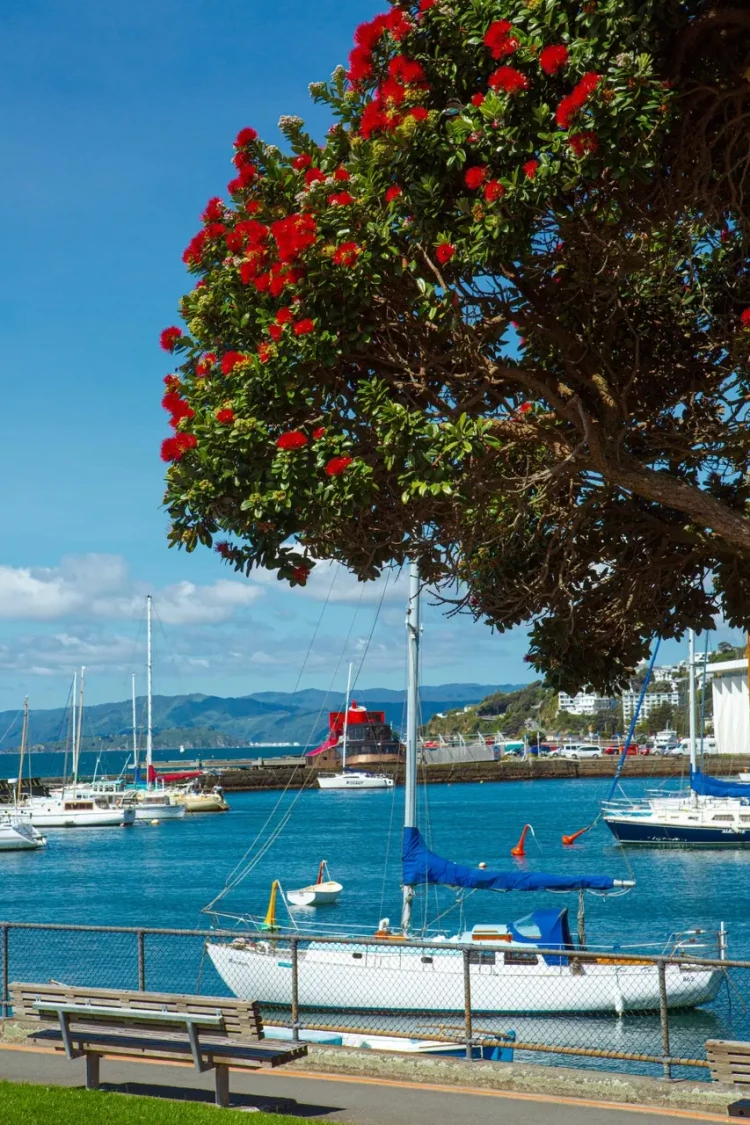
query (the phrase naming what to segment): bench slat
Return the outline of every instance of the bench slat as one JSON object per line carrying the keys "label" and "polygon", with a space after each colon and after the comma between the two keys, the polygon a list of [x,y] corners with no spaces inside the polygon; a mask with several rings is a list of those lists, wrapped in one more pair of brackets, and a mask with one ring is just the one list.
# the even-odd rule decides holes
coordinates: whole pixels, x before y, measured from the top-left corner
{"label": "bench slat", "polygon": [[61,1012],[78,1017],[82,1020],[99,1017],[105,1018],[114,1016],[124,1022],[132,1018],[156,1022],[190,1024],[212,1026],[223,1026],[223,1015],[215,1013],[206,1013],[174,1012],[144,1008],[134,1009],[98,1006],[92,1004],[81,1005],[60,1003],[53,1001],[37,1001],[31,1006],[38,1011]]}

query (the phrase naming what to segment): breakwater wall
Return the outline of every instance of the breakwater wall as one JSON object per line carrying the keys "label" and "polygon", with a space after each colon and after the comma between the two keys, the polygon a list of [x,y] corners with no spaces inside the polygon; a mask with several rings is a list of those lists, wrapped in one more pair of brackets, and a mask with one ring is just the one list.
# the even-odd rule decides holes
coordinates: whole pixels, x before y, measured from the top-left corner
{"label": "breakwater wall", "polygon": [[[418,767],[418,784],[447,784],[603,778],[613,777],[618,759],[608,756],[600,759],[580,761],[555,758],[530,758],[526,760],[508,757],[499,761],[451,763]],[[296,758],[266,760],[263,764],[250,760],[244,763],[212,761],[209,768],[221,770],[221,783],[226,792],[308,787],[315,784],[318,771]],[[687,759],[640,756],[627,759],[625,770],[625,779],[640,778],[649,779],[674,778],[687,780],[689,769]],[[707,763],[707,771],[716,776],[736,776],[739,770],[750,770],[750,757],[738,758],[711,756]],[[397,785],[403,783],[404,763],[374,767],[372,771],[392,775]],[[44,785],[61,784],[61,779],[43,778]]]}

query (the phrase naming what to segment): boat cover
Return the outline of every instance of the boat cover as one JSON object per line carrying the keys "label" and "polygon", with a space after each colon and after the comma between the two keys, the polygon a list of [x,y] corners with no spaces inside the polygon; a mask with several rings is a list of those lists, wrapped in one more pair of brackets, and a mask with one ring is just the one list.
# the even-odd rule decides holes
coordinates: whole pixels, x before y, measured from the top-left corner
{"label": "boat cover", "polygon": [[[518,943],[526,943],[548,950],[570,950],[574,948],[569,925],[567,908],[561,909],[539,909],[512,924],[509,929],[514,941]],[[543,958],[547,964],[558,965],[567,963],[567,958],[546,954]]]}
{"label": "boat cover", "polygon": [[720,779],[704,773],[697,769],[692,771],[690,780],[691,788],[697,795],[716,797],[737,797],[750,799],[750,783]]}
{"label": "boat cover", "polygon": [[604,891],[612,889],[615,885],[615,880],[608,876],[592,875],[563,876],[527,871],[494,871],[483,868],[465,866],[440,857],[428,849],[418,829],[414,827],[404,829],[402,862],[403,870],[403,883],[410,886],[434,884],[499,891],[569,891],[588,889]]}

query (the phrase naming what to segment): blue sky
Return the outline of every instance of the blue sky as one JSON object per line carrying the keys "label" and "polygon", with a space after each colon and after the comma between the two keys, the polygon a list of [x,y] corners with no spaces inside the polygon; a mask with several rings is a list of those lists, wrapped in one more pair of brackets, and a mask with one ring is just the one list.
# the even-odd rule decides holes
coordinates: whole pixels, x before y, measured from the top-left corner
{"label": "blue sky", "polygon": [[[188,287],[180,257],[208,197],[221,192],[231,175],[232,141],[239,127],[251,123],[267,139],[280,141],[276,124],[281,113],[299,113],[322,136],[328,121],[308,100],[307,83],[327,77],[348,52],[353,27],[376,10],[372,3],[288,0],[283,6],[236,0],[109,4],[94,0],[5,0],[0,13],[0,77],[4,270],[0,276],[0,316],[3,399],[0,429],[3,547],[0,556],[0,709],[14,707],[25,692],[38,707],[63,703],[72,667],[85,663],[91,701],[123,697],[142,660],[144,594],[156,594],[158,690],[233,693],[294,688],[331,579],[322,573],[305,593],[236,578],[207,550],[188,556],[166,549],[159,444],[167,429],[159,402],[167,359],[157,346],[159,329],[175,321],[179,296]],[[519,682],[529,679],[523,632],[500,638],[467,620],[449,620],[428,607],[425,614],[425,681]],[[378,591],[362,592],[344,576],[324,617],[301,686],[327,686],[335,673],[354,619],[344,661],[364,648]],[[361,682],[396,687],[402,685],[403,588],[391,583],[374,635]]]}

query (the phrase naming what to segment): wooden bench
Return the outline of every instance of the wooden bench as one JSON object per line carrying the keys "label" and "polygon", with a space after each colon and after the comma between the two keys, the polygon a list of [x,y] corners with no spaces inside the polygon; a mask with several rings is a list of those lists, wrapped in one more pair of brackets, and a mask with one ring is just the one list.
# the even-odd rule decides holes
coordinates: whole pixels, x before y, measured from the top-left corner
{"label": "wooden bench", "polygon": [[168,1062],[191,1060],[198,1071],[214,1070],[216,1105],[226,1107],[229,1101],[229,1067],[248,1069],[280,1066],[307,1055],[306,1045],[265,1039],[258,1003],[234,999],[32,983],[12,983],[9,988],[14,1020],[33,1027],[32,1040],[53,1045],[70,1059],[85,1057],[86,1088],[98,1088],[100,1081],[100,1059],[109,1055]]}
{"label": "wooden bench", "polygon": [[[750,1087],[750,1042],[719,1040],[708,1040],[705,1046],[713,1080],[741,1087]],[[728,1115],[738,1117],[750,1117],[750,1099],[742,1099],[728,1106]]]}

